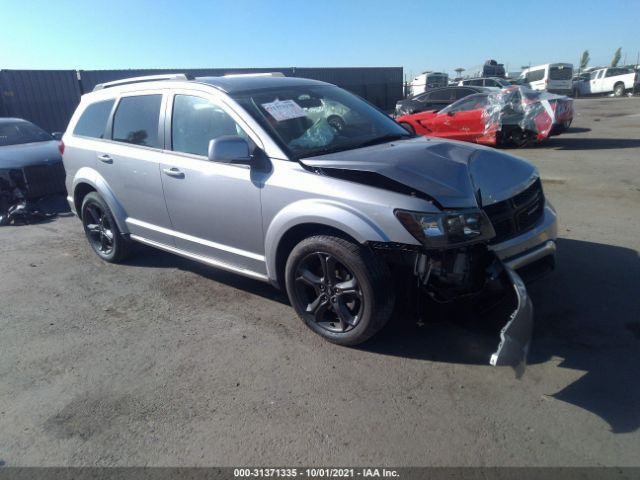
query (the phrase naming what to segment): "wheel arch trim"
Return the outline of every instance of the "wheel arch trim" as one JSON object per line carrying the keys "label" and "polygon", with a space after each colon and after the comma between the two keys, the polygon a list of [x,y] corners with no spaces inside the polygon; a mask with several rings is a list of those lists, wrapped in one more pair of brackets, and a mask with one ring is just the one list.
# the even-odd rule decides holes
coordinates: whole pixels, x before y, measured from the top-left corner
{"label": "wheel arch trim", "polygon": [[[118,228],[121,233],[126,234],[130,233],[125,220],[127,216],[125,211],[106,181],[98,172],[91,168],[87,167],[82,167],[76,173],[74,177],[72,186],[73,190],[73,201],[77,204],[76,194],[78,187],[84,184],[88,185],[94,189],[105,201],[111,212]],[[80,216],[81,212],[76,212]]]}
{"label": "wheel arch trim", "polygon": [[267,275],[272,282],[278,282],[278,263],[277,253],[281,242],[293,229],[309,225],[317,225],[321,227],[325,227],[342,232],[362,244],[369,241],[390,241],[388,235],[371,219],[360,211],[339,202],[327,200],[313,199],[315,200],[301,200],[288,205],[275,216],[266,229],[265,236],[265,251]]}

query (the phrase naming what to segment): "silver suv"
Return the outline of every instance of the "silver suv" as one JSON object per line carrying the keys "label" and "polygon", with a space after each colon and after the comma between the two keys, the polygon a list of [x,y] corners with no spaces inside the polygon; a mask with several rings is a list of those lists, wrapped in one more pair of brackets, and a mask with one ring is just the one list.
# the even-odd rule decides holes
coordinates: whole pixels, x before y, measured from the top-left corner
{"label": "silver suv", "polygon": [[532,306],[516,269],[552,262],[555,254],[556,213],[544,197],[537,170],[525,160],[491,149],[464,143],[413,136],[369,103],[335,86],[322,82],[274,75],[197,78],[177,76],[145,77],[98,85],[93,92],[84,95],[63,138],[68,201],[82,221],[90,246],[104,261],[119,262],[129,254],[135,241],[285,288],[293,307],[308,327],[330,341],[344,345],[355,345],[375,335],[392,315],[397,292],[427,308],[430,304],[494,295],[497,290],[517,296],[517,306],[502,331],[498,348],[489,361],[493,364],[519,363],[526,354],[532,326]]}

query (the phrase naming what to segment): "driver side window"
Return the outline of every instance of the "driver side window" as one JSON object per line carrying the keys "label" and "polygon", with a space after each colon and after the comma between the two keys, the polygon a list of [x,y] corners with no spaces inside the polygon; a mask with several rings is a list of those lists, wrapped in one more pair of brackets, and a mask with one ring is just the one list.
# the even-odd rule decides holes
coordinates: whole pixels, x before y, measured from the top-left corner
{"label": "driver side window", "polygon": [[474,110],[477,109],[482,108],[486,105],[487,97],[484,95],[472,95],[461,101],[454,107],[448,110],[449,113],[454,113]]}
{"label": "driver side window", "polygon": [[219,106],[207,99],[188,95],[174,95],[171,130],[172,150],[178,152],[207,156],[209,141],[225,135],[241,136],[248,140],[247,135],[237,123]]}

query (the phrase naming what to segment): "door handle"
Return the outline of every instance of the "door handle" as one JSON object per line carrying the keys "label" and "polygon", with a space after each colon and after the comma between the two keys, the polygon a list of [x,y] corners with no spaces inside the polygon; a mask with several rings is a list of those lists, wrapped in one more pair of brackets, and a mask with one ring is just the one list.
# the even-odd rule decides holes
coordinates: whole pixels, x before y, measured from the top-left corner
{"label": "door handle", "polygon": [[178,169],[174,167],[175,168],[163,168],[162,170],[166,175],[178,178],[182,178],[184,177],[184,173]]}
{"label": "door handle", "polygon": [[100,155],[97,157],[101,162],[110,164],[113,163],[113,159],[108,155],[106,154],[102,154],[104,155]]}

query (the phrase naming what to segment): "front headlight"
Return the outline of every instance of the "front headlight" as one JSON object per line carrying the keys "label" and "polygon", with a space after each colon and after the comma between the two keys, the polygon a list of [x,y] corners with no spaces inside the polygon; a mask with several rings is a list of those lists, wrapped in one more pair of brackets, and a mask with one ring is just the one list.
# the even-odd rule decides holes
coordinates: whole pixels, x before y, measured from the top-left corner
{"label": "front headlight", "polygon": [[474,243],[488,240],[496,235],[489,219],[482,210],[474,209],[468,210],[445,211],[437,213],[423,213],[400,210],[394,212],[397,218],[409,232],[427,248],[446,248]]}

